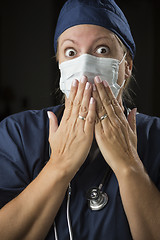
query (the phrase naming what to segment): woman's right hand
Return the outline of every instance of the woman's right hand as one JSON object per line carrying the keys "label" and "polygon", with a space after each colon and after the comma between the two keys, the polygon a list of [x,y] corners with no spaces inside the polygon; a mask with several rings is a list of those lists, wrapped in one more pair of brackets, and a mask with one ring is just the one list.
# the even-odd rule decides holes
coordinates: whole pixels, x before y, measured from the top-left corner
{"label": "woman's right hand", "polygon": [[[92,89],[92,85],[88,82],[86,77],[82,77],[81,81],[79,83],[77,80],[73,81],[69,97],[65,102],[65,108],[63,116],[61,122],[59,126],[58,125],[57,119],[54,113],[48,112],[50,123],[49,140],[51,148],[52,154],[51,152],[50,162],[56,164],[58,168],[63,169],[67,175],[69,175],[71,179],[76,173],[85,160],[89,152],[93,139],[93,134],[94,130],[96,113],[95,110],[95,100],[91,96]],[[84,120],[79,118],[80,115],[86,119]]]}

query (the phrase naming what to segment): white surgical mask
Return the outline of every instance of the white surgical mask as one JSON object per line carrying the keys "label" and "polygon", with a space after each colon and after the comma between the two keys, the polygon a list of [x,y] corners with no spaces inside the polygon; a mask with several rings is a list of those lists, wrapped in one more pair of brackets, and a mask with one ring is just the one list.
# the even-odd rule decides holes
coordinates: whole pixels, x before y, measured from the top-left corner
{"label": "white surgical mask", "polygon": [[126,55],[126,53],[121,61],[111,58],[104,58],[96,57],[88,54],[84,54],[74,59],[63,62],[59,64],[59,68],[61,73],[60,82],[60,87],[61,91],[67,96],[68,99],[73,80],[77,79],[77,80],[81,81],[80,80],[84,75],[88,77],[88,81],[94,84],[94,80],[95,76],[98,76],[103,80],[107,81],[112,90],[116,98],[120,90],[123,86],[125,82],[125,79],[123,82],[121,86],[117,84],[119,68],[119,66],[123,61]]}

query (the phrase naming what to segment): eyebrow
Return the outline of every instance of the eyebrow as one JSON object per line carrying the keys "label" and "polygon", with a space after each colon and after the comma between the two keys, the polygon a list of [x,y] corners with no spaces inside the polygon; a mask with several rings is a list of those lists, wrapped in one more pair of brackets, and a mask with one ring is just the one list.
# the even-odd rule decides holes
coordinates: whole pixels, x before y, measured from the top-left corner
{"label": "eyebrow", "polygon": [[102,36],[104,37],[100,37],[95,40],[95,43],[101,40],[106,39],[110,41],[114,41],[112,40],[114,39],[106,36]]}
{"label": "eyebrow", "polygon": [[78,44],[78,42],[74,40],[70,39],[64,39],[61,44],[61,46],[67,41],[69,41],[75,44]]}
{"label": "eyebrow", "polygon": [[[98,38],[93,42],[95,43],[101,40],[106,39],[110,41],[111,43],[113,40],[113,38],[110,38],[106,36],[103,36]],[[80,44],[76,41],[72,39],[64,39],[61,44],[61,46],[67,41],[69,41],[73,43],[74,44],[78,45]]]}

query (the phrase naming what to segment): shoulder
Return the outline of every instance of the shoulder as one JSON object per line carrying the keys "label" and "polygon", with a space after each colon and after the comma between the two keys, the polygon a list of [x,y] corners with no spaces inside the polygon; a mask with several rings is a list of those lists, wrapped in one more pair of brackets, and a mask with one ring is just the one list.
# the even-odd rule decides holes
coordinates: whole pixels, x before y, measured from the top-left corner
{"label": "shoulder", "polygon": [[55,113],[61,108],[61,105],[57,105],[59,106],[55,106],[46,108],[39,110],[29,110],[22,112],[17,113],[9,116],[3,120],[1,121],[0,126],[4,123],[8,121],[11,121],[22,122],[25,120],[23,119],[34,120],[39,120],[39,119],[43,120],[47,115],[47,111],[51,111]]}
{"label": "shoulder", "polygon": [[[44,108],[46,109],[38,110],[31,110],[23,112],[18,113],[10,116],[3,120],[0,124],[0,152],[5,149],[7,151],[7,146],[10,146],[10,150],[11,148],[15,153],[15,149],[24,150],[27,152],[31,151],[36,152],[36,148],[37,148],[42,149],[42,145],[48,141],[49,129],[49,120],[47,115],[47,111],[53,111],[56,115],[60,108],[62,107],[60,106],[55,106],[57,107]],[[37,150],[38,153],[38,149]]]}
{"label": "shoulder", "polygon": [[[137,132],[138,140],[145,145],[146,144],[150,144],[150,148],[151,147],[155,149],[160,150],[160,118],[156,117],[154,117],[138,113],[136,117],[137,125]],[[141,147],[142,148],[143,148],[142,144]]]}
{"label": "shoulder", "polygon": [[144,114],[138,113],[136,117],[137,125],[137,130],[143,130],[147,131],[148,134],[149,132],[150,131],[154,130],[158,131],[156,130],[160,131],[160,118],[146,115]]}
{"label": "shoulder", "polygon": [[144,143],[149,141],[152,147],[153,147],[153,143],[155,148],[157,146],[159,149],[160,147],[160,118],[156,117],[154,117],[138,113],[136,117],[137,125],[137,132],[139,142],[140,140],[144,142]]}
{"label": "shoulder", "polygon": [[156,117],[154,117],[142,114],[137,114],[137,129],[138,147],[138,151],[140,158],[142,161],[144,165],[146,170],[155,184],[160,188],[159,181],[160,181],[159,177],[160,163],[160,118]]}
{"label": "shoulder", "polygon": [[5,129],[9,130],[11,127],[11,129],[16,128],[17,131],[18,129],[19,128],[25,128],[29,127],[31,131],[34,128],[42,128],[46,123],[48,120],[47,111],[51,111],[57,114],[57,113],[61,107],[60,105],[58,106],[57,106],[46,108],[39,110],[30,110],[14,114],[9,116],[0,122],[0,129]]}

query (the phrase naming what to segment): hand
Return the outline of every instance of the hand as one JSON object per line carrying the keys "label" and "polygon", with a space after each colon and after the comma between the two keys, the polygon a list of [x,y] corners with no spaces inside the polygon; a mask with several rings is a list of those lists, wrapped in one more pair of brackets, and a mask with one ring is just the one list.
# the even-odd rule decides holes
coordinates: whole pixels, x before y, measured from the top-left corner
{"label": "hand", "polygon": [[[127,120],[123,111],[118,102],[114,96],[109,86],[106,81],[102,82],[100,78],[96,76],[95,81],[95,85],[93,88],[93,96],[96,101],[97,107],[97,117],[98,121],[95,126],[95,135],[97,143],[104,158],[113,170],[114,172],[119,171],[126,168],[126,167],[131,166],[135,163],[138,158],[137,149],[136,121],[135,113],[136,115],[136,109],[133,109],[130,113]],[[106,118],[102,120],[99,120],[104,114],[108,114]]]}
{"label": "hand", "polygon": [[[58,128],[57,118],[53,113],[49,112],[50,121],[50,125],[49,140],[52,152],[50,161],[53,161],[53,163],[57,163],[58,166],[61,166],[67,170],[69,174],[74,175],[78,170],[85,160],[89,152],[93,139],[95,120],[96,115],[95,106],[95,99],[91,98],[92,88],[91,84],[88,82],[86,77],[83,77],[80,83],[76,79],[72,84],[71,90],[68,100],[66,97],[65,108],[64,113],[59,127]],[[85,118],[85,120],[78,118],[81,116]]]}

